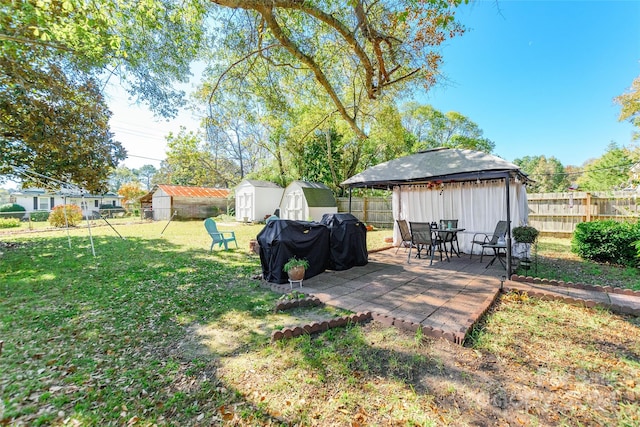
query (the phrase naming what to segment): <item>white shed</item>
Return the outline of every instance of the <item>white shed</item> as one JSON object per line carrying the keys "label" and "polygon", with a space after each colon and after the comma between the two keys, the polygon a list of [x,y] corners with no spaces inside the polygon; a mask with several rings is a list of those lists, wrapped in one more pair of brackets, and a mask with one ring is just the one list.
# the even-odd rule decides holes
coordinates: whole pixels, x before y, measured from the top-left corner
{"label": "white shed", "polygon": [[251,221],[263,221],[265,217],[273,214],[275,210],[279,208],[284,191],[282,187],[274,183],[266,181],[245,179],[235,188],[235,212],[236,220],[244,222]]}
{"label": "white shed", "polygon": [[314,221],[320,221],[325,213],[337,213],[337,202],[331,190],[325,184],[302,181],[294,181],[285,188],[280,207],[280,218],[293,220]]}
{"label": "white shed", "polygon": [[145,213],[145,217],[155,220],[168,220],[175,215],[177,219],[203,219],[216,216],[227,211],[227,205],[232,203],[229,199],[230,189],[159,184],[153,187],[150,192],[140,198],[141,205]]}

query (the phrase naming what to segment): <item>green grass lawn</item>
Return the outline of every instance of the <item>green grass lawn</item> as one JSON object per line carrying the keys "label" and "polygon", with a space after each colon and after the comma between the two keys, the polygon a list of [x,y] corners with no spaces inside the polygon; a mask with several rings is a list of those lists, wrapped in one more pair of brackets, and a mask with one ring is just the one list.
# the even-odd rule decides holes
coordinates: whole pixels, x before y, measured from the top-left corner
{"label": "green grass lawn", "polygon": [[[93,257],[88,228],[0,235],[0,340],[4,341],[0,358],[0,423],[11,425],[249,425],[484,425],[504,423],[517,417],[523,425],[636,425],[640,417],[640,348],[638,320],[549,302],[513,297],[502,300],[474,336],[473,347],[461,347],[369,323],[270,344],[270,332],[310,317],[329,318],[341,314],[329,308],[300,309],[274,314],[273,307],[279,297],[252,278],[261,272],[258,256],[249,252],[249,242],[263,226],[219,223],[220,230],[235,230],[240,249],[209,252],[210,240],[201,222],[135,222],[123,219],[111,222],[124,239],[103,223],[95,222],[90,230],[96,251]],[[388,229],[367,233],[368,248],[384,247]],[[527,396],[527,405],[513,403],[518,393]],[[559,343],[551,355],[548,343]],[[580,391],[583,403],[571,396]],[[577,380],[578,388],[565,385]]]}
{"label": "green grass lawn", "polygon": [[605,286],[612,286],[640,290],[640,268],[604,264],[583,260],[571,252],[571,239],[565,238],[542,237],[539,241],[533,257],[535,261],[534,266],[528,271],[521,270],[520,273],[543,278],[553,279],[576,283],[582,283]]}

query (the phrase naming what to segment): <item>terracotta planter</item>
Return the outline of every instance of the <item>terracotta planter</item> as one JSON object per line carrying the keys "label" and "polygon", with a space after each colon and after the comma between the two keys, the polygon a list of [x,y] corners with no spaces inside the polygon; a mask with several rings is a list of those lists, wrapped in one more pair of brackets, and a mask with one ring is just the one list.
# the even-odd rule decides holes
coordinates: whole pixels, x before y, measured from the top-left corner
{"label": "terracotta planter", "polygon": [[305,273],[305,268],[301,266],[297,266],[290,269],[287,273],[289,277],[289,279],[294,281],[303,280]]}

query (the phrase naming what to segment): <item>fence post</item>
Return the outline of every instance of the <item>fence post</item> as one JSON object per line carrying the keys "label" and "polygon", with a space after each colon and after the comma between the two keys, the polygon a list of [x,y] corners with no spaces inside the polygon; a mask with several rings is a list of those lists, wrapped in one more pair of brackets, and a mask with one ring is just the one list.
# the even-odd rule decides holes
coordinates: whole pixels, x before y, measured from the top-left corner
{"label": "fence post", "polygon": [[368,198],[365,196],[363,199],[363,220],[365,223],[369,223],[367,211],[368,203]]}
{"label": "fence post", "polygon": [[591,220],[591,213],[590,209],[591,205],[591,193],[587,192],[586,195],[585,204],[586,202],[586,219],[585,217],[586,222],[590,222]]}

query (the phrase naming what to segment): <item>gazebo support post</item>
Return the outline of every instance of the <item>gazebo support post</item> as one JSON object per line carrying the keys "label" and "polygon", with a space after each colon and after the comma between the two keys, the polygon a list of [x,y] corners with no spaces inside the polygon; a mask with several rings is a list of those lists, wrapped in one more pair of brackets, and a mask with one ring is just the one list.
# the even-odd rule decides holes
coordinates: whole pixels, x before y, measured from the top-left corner
{"label": "gazebo support post", "polygon": [[352,187],[349,187],[349,212],[351,215],[352,211]]}
{"label": "gazebo support post", "polygon": [[509,172],[506,172],[505,179],[506,203],[506,217],[508,228],[507,226],[506,241],[506,277],[510,279],[512,267],[511,232],[511,227],[510,204],[510,176]]}

